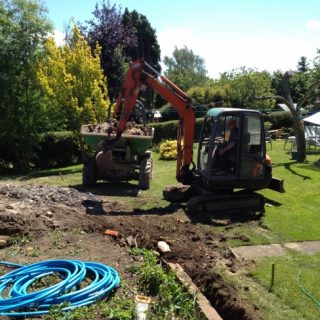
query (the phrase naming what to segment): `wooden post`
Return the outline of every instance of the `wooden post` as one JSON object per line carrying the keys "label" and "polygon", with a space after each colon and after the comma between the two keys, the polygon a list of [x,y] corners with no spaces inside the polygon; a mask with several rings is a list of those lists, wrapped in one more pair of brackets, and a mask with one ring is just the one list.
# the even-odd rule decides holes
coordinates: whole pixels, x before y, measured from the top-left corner
{"label": "wooden post", "polygon": [[271,281],[269,291],[270,293],[274,284],[275,268],[275,263],[272,263],[271,277]]}

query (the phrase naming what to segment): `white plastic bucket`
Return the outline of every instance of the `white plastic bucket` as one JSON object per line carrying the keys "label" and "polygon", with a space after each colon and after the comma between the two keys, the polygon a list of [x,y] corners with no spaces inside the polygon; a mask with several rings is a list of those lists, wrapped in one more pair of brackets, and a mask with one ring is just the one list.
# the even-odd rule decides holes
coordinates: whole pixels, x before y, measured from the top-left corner
{"label": "white plastic bucket", "polygon": [[146,296],[141,295],[137,295],[135,298],[135,308],[136,320],[147,320],[147,314],[149,306],[149,305],[151,302],[151,298]]}

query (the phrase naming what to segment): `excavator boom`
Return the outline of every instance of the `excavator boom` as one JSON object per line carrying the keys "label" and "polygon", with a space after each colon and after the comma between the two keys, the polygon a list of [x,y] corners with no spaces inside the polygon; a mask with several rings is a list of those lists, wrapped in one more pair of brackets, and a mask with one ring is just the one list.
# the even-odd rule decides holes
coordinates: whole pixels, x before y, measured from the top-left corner
{"label": "excavator boom", "polygon": [[[150,87],[172,105],[178,111],[180,120],[179,119],[177,134],[177,149],[178,153],[177,160],[176,177],[178,181],[189,185],[193,179],[193,173],[189,166],[193,165],[193,147],[194,133],[195,113],[190,99],[186,93],[164,76],[159,73],[142,59],[132,63],[126,75],[123,86],[118,99],[113,114],[114,118],[122,105],[120,118],[119,131],[123,131],[132,111],[142,87],[146,86]],[[153,75],[146,71],[152,71]]]}

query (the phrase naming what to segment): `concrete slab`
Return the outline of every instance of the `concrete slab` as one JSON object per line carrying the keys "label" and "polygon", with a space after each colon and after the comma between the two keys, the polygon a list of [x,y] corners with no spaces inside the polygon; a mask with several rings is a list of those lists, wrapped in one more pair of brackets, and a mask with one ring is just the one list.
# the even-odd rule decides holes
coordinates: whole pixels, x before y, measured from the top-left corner
{"label": "concrete slab", "polygon": [[320,241],[306,241],[302,242],[292,242],[283,244],[283,245],[285,248],[295,250],[303,253],[310,254],[320,252]]}
{"label": "concrete slab", "polygon": [[273,244],[269,245],[260,245],[246,246],[242,246],[234,248],[231,249],[232,253],[238,258],[245,258],[262,257],[281,256],[287,254],[287,251],[279,244]]}

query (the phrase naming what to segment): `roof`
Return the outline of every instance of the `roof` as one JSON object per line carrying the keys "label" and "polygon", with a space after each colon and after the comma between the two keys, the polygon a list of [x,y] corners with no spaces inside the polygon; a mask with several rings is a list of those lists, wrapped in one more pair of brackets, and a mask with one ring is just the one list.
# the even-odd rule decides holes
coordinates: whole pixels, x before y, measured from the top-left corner
{"label": "roof", "polygon": [[306,122],[316,125],[320,126],[320,112],[318,112],[310,116],[303,119],[304,122]]}
{"label": "roof", "polygon": [[207,117],[217,117],[221,114],[227,112],[225,113],[229,112],[231,113],[244,112],[255,113],[259,113],[259,111],[255,110],[246,109],[234,108],[211,108],[213,109],[209,109],[206,114]]}
{"label": "roof", "polygon": [[[279,109],[280,107],[283,111],[290,112],[290,110],[288,106],[286,104],[282,103],[278,103],[277,106],[279,106]],[[296,103],[293,104],[294,108],[295,110],[297,106],[297,105]]]}

